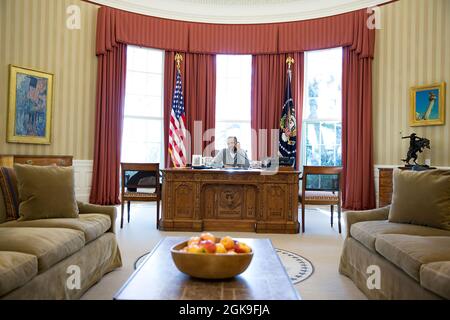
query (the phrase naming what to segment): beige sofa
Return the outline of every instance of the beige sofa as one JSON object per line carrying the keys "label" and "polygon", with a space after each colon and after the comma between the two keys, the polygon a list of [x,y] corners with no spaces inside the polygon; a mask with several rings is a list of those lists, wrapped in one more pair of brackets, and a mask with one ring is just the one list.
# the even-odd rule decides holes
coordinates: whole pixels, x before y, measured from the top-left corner
{"label": "beige sofa", "polygon": [[[27,221],[13,221],[5,222],[5,210],[3,196],[0,191],[0,299],[77,299],[107,273],[122,265],[120,253],[114,232],[114,223],[116,215],[116,207],[110,207],[86,204],[78,202],[79,218],[44,219]],[[79,289],[75,278],[79,273]]]}
{"label": "beige sofa", "polygon": [[[393,223],[388,221],[389,207],[359,212],[347,212],[346,216],[347,224],[347,235],[340,261],[339,272],[349,277],[365,295],[371,299],[450,299],[450,231],[418,225],[401,223]],[[380,284],[379,288],[373,286],[373,276],[368,280],[371,285],[367,286],[367,281],[374,271],[370,266],[378,266],[380,273]]]}

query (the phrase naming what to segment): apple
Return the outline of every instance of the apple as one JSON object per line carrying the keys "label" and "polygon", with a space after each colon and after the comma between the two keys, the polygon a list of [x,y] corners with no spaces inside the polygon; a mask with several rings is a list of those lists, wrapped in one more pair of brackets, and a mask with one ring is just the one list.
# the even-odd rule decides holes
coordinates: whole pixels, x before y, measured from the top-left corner
{"label": "apple", "polygon": [[188,240],[188,246],[195,244],[198,244],[200,241],[200,237],[194,236],[192,237]]}
{"label": "apple", "polygon": [[233,250],[235,249],[230,249],[232,250],[228,250],[227,253],[228,254],[238,254]]}
{"label": "apple", "polygon": [[229,250],[234,248],[234,244],[235,244],[233,239],[229,236],[224,236],[220,241],[220,242],[225,248],[225,249]]}
{"label": "apple", "polygon": [[223,244],[219,243],[217,244],[216,245],[216,253],[227,253],[227,251]]}
{"label": "apple", "polygon": [[240,253],[247,253],[251,252],[251,248],[244,243],[240,242],[236,242],[238,243],[235,243],[235,247],[234,248],[235,252]]}
{"label": "apple", "polygon": [[209,240],[214,243],[216,242],[216,238],[213,234],[206,232],[207,233],[202,233],[200,236],[200,240]]}
{"label": "apple", "polygon": [[216,251],[216,244],[213,242],[209,240],[202,240],[201,242],[200,240],[199,246],[205,249],[207,253],[215,253]]}

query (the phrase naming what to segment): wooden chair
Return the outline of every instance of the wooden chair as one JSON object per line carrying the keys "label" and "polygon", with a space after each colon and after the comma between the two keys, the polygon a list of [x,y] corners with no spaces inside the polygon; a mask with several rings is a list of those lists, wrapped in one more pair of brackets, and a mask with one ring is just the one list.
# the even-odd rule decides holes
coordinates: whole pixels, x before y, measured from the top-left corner
{"label": "wooden chair", "polygon": [[[338,211],[338,223],[339,233],[341,233],[341,187],[342,167],[316,166],[303,166],[302,185],[302,191],[299,197],[299,202],[301,202],[302,208],[302,232],[305,233],[305,205],[309,204],[318,205],[331,205],[331,226],[333,226],[333,216],[334,206],[337,205]],[[308,187],[308,178],[314,175],[327,176],[335,176],[328,185],[312,187]]]}
{"label": "wooden chair", "polygon": [[[128,217],[128,223],[130,220],[130,205],[131,201],[138,201],[157,202],[157,209],[156,226],[159,230],[160,205],[161,197],[161,191],[160,176],[159,163],[121,163],[121,170],[122,174],[121,183],[121,228],[123,228],[124,208],[125,201],[127,201]],[[138,188],[154,188],[156,192],[138,192]]]}

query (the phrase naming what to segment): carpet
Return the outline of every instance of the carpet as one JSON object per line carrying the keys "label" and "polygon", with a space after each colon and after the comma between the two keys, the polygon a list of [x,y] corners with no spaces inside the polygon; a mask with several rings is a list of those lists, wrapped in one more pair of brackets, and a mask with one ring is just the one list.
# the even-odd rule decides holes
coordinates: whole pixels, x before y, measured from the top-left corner
{"label": "carpet", "polygon": [[[275,252],[276,251],[285,269],[293,284],[297,284],[307,279],[313,274],[314,270],[313,264],[307,259],[302,256],[292,252],[286,250],[275,248]],[[134,264],[134,269],[137,269],[139,266],[145,259],[149,253],[147,253],[137,258]]]}

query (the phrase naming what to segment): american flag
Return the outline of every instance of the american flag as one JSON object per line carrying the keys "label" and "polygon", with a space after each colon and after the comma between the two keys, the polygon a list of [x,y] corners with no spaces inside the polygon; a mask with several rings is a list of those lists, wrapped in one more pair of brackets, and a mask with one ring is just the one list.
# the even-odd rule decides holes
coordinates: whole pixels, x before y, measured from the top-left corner
{"label": "american flag", "polygon": [[171,156],[172,161],[175,167],[184,167],[186,164],[186,155],[185,140],[186,135],[185,122],[185,115],[184,102],[182,92],[182,88],[181,75],[179,70],[177,70],[176,77],[176,81],[175,88],[173,96],[170,122],[169,131],[169,152]]}

